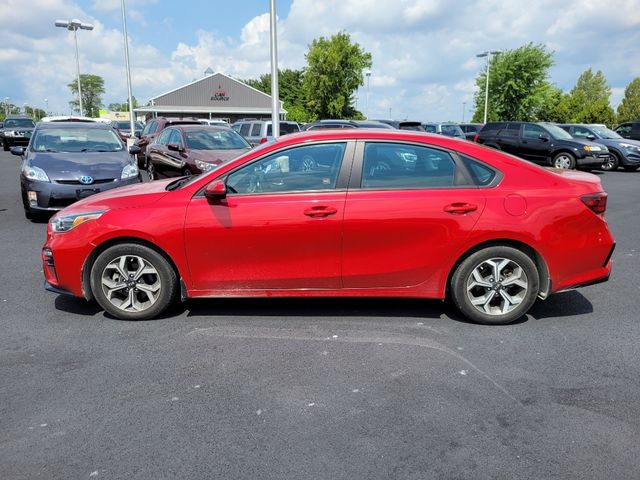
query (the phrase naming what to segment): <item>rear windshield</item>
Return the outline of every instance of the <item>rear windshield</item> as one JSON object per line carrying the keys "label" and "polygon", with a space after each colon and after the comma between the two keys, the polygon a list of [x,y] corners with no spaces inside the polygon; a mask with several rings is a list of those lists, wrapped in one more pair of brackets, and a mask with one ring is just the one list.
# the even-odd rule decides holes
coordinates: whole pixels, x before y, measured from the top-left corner
{"label": "rear windshield", "polygon": [[84,128],[81,126],[76,128],[49,128],[37,130],[35,137],[32,139],[31,148],[33,151],[50,152],[109,152],[122,151],[124,146],[113,129],[104,129]]}
{"label": "rear windshield", "polygon": [[4,122],[4,128],[33,128],[35,125],[33,121],[29,119],[6,119]]}
{"label": "rear windshield", "polygon": [[194,150],[233,150],[237,149],[250,148],[250,146],[246,140],[233,130],[228,129],[220,130],[210,130],[206,129],[198,130],[190,130],[184,130],[188,148]]}
{"label": "rear windshield", "polygon": [[[289,123],[282,123],[281,121],[280,126],[280,134],[283,135],[292,133],[299,132],[300,130],[297,124]],[[272,136],[272,126],[270,123],[267,127],[267,136]]]}

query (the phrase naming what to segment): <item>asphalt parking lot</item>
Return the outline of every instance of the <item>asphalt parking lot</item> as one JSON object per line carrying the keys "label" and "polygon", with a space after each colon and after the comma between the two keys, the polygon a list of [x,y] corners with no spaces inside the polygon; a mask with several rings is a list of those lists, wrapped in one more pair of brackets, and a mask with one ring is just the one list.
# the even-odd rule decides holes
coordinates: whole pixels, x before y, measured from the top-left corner
{"label": "asphalt parking lot", "polygon": [[25,220],[19,196],[19,159],[0,151],[0,330],[0,479],[60,479],[93,478],[126,479],[283,479],[288,478],[337,479],[565,479],[640,478],[640,317],[637,306],[640,293],[640,173],[613,172],[599,175],[610,196],[607,217],[618,244],[610,282],[563,293],[537,304],[524,322],[498,328],[465,323],[450,307],[437,301],[344,299],[317,300],[273,299],[191,301],[155,321],[129,322],[109,318],[93,304],[43,291],[40,256],[46,225]]}

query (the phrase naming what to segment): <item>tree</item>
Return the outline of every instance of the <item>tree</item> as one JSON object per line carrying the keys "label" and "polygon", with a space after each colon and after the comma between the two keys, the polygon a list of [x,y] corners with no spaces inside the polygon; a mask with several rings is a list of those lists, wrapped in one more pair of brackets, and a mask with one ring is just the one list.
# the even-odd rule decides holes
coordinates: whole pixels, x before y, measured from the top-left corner
{"label": "tree", "polygon": [[618,118],[617,119],[618,123],[640,119],[640,77],[636,77],[633,81],[629,83],[625,89],[624,97],[617,109]]}
{"label": "tree", "polygon": [[306,107],[311,120],[327,118],[352,118],[358,113],[353,106],[354,94],[358,87],[364,85],[363,70],[371,68],[372,58],[370,53],[366,52],[356,43],[351,43],[350,35],[345,32],[341,32],[328,39],[323,37],[313,40],[305,57],[308,65],[304,73],[303,84],[304,96],[306,100]]}
{"label": "tree", "polygon": [[[305,96],[303,88],[303,82],[304,70],[298,70],[286,69],[281,71],[279,69],[278,78],[279,96],[283,103],[284,109],[287,110],[287,118],[295,121],[306,122],[310,120],[308,112],[307,114]],[[262,74],[259,79],[253,79],[243,80],[244,83],[269,95],[271,94],[271,74]]]}
{"label": "tree", "polygon": [[577,81],[575,86],[569,94],[570,100],[571,115],[570,122],[581,123],[603,123],[611,126],[615,121],[615,114],[609,103],[609,98],[611,94],[611,89],[607,84],[604,74],[600,71],[595,72],[595,75],[590,68],[581,74]]}
{"label": "tree", "polygon": [[[105,93],[103,78],[97,75],[85,74],[80,74],[80,80],[82,95],[82,102],[84,113],[88,116],[98,116],[100,108],[103,106],[102,102],[101,95]],[[75,80],[67,85],[75,97],[69,104],[74,111],[79,112],[79,105],[77,99],[77,81]]]}
{"label": "tree", "polygon": [[[121,103],[110,103],[107,108],[111,111],[118,112],[128,112],[129,110],[129,104],[127,99],[125,102]],[[139,104],[135,96],[132,96],[132,100],[133,108],[135,109],[139,107]]]}
{"label": "tree", "polygon": [[[489,85],[489,97],[488,120],[514,120],[533,121],[538,120],[541,116],[548,115],[552,107],[551,103],[556,96],[553,85],[548,82],[548,70],[553,64],[553,54],[545,49],[545,45],[534,45],[530,43],[513,50],[508,50],[491,58]],[[478,89],[475,95],[476,110],[473,117],[474,122],[483,121],[485,96],[486,68],[475,78]]]}

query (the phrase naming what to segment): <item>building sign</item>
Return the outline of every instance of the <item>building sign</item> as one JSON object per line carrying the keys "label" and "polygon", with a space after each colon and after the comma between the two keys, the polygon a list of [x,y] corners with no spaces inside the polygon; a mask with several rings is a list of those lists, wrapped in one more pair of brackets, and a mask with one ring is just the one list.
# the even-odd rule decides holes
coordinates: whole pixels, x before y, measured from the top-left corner
{"label": "building sign", "polygon": [[221,102],[225,102],[229,101],[230,97],[227,94],[226,90],[222,89],[221,85],[219,85],[218,89],[213,92],[213,94],[210,99],[212,101]]}

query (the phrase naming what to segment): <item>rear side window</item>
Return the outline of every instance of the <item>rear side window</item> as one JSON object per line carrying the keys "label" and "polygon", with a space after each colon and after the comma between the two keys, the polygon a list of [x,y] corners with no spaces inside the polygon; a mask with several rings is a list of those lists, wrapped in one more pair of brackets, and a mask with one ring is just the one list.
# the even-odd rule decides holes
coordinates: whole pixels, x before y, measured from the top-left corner
{"label": "rear side window", "polygon": [[239,133],[243,136],[247,137],[249,135],[251,124],[247,123],[241,125]]}
{"label": "rear side window", "polygon": [[520,126],[519,124],[509,123],[498,133],[498,136],[503,137],[518,137],[519,133]]}
{"label": "rear side window", "polygon": [[250,135],[252,137],[259,137],[261,134],[261,128],[262,124],[260,123],[255,123],[253,124],[252,125]]}
{"label": "rear side window", "polygon": [[460,155],[472,178],[474,185],[481,186],[486,186],[492,183],[497,176],[498,175],[496,171],[490,167],[478,161],[464,155]]}
{"label": "rear side window", "polygon": [[432,188],[453,186],[455,181],[456,166],[451,156],[446,152],[431,148],[407,144],[387,143],[372,143],[365,144],[361,188],[368,189],[411,189]]}
{"label": "rear side window", "polygon": [[480,131],[482,135],[495,135],[499,132],[498,131],[508,126],[507,125],[506,123],[498,122],[488,122]]}

